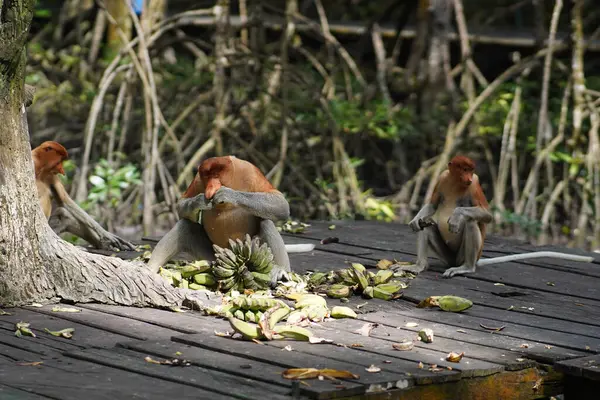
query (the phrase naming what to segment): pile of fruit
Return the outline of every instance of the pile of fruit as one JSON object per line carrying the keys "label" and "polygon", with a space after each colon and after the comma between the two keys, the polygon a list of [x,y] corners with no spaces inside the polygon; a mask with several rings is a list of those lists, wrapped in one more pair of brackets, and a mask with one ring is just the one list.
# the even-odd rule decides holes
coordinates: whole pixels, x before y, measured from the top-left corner
{"label": "pile of fruit", "polygon": [[308,280],[308,286],[312,291],[325,293],[332,298],[346,298],[350,297],[354,294],[360,294],[365,298],[376,298],[384,300],[391,300],[399,297],[401,290],[407,287],[407,283],[393,279],[396,275],[392,270],[386,269],[380,269],[375,273],[366,269],[362,264],[356,263],[352,263],[350,268],[337,270],[327,273],[318,272],[311,275]]}
{"label": "pile of fruit", "polygon": [[[271,298],[261,294],[243,295],[236,297],[221,305],[206,311],[209,315],[216,315],[227,319],[234,331],[249,339],[265,339],[270,340],[275,339],[292,338],[298,340],[309,340],[314,334],[304,327],[313,322],[320,322],[327,318],[356,318],[357,314],[349,307],[337,306],[330,310],[325,299],[321,296],[307,293],[289,295],[288,299],[296,299],[292,307],[280,299]],[[285,324],[277,325],[284,320]]]}

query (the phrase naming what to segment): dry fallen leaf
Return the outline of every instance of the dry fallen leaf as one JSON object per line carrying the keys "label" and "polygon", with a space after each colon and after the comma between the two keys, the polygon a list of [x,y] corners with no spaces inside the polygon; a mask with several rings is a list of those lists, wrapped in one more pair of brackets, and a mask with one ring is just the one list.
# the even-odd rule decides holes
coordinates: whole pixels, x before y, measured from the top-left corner
{"label": "dry fallen leaf", "polygon": [[381,259],[376,265],[378,269],[380,269],[384,270],[389,268],[389,266],[393,265],[393,262],[389,260],[385,259]]}
{"label": "dry fallen leaf", "polygon": [[378,367],[372,364],[367,369],[366,367],[366,371],[372,373],[376,373],[381,371],[381,368]]}
{"label": "dry fallen leaf", "polygon": [[446,361],[458,363],[463,358],[464,354],[464,352],[463,352],[459,354],[454,352],[451,352],[447,355],[446,360]]}
{"label": "dry fallen leaf", "polygon": [[514,309],[514,307],[512,304],[507,310],[509,311]]}
{"label": "dry fallen leaf", "polygon": [[214,333],[216,336],[225,337],[230,337],[232,336],[230,332],[226,331],[227,332],[220,332],[215,330]]}
{"label": "dry fallen leaf", "polygon": [[545,345],[546,350],[547,349],[550,349],[554,346],[549,345]]}
{"label": "dry fallen leaf", "polygon": [[405,325],[405,327],[417,327],[418,325],[418,323],[414,322],[407,322]]}
{"label": "dry fallen leaf", "polygon": [[364,336],[370,336],[371,331],[376,327],[379,325],[376,323],[366,323],[361,327],[353,332]]}
{"label": "dry fallen leaf", "polygon": [[280,350],[292,351],[292,349],[291,345],[288,345],[283,348]]}
{"label": "dry fallen leaf", "polygon": [[523,344],[522,345],[521,343],[520,348],[529,348],[529,345],[525,343]]}
{"label": "dry fallen leaf", "polygon": [[440,296],[431,296],[424,299],[420,302],[417,304],[417,308],[426,308],[431,307],[438,306],[438,300]]}
{"label": "dry fallen leaf", "polygon": [[19,366],[37,366],[43,364],[43,361],[37,361],[35,362],[22,362],[16,364]]}
{"label": "dry fallen leaf", "polygon": [[467,331],[466,331],[462,329],[458,329],[457,332],[467,334]]}
{"label": "dry fallen leaf", "polygon": [[505,327],[504,325],[499,327],[490,327],[480,323],[480,326],[485,329],[493,331],[500,331],[504,329]]}
{"label": "dry fallen leaf", "polygon": [[549,286],[555,286],[555,283],[553,282],[549,282],[551,281],[545,283]]}
{"label": "dry fallen leaf", "polygon": [[47,328],[44,328],[45,331],[50,334],[57,337],[63,337],[69,339],[73,338],[72,337],[74,332],[74,328],[68,328],[57,331],[52,331]]}
{"label": "dry fallen leaf", "polygon": [[354,348],[357,347],[363,347],[363,345],[359,343],[354,343],[349,346]]}
{"label": "dry fallen leaf", "polygon": [[418,368],[421,369],[425,368],[424,367],[423,363],[421,362],[418,363]]}
{"label": "dry fallen leaf", "polygon": [[292,369],[287,369],[282,372],[283,378],[288,379],[295,379],[299,380],[304,379],[321,379],[325,378],[330,379],[359,379],[359,375],[350,372],[345,370],[326,369],[304,368],[290,368]]}
{"label": "dry fallen leaf", "polygon": [[542,377],[541,379],[540,377],[535,383],[533,386],[533,390],[536,391],[539,389],[543,381]]}

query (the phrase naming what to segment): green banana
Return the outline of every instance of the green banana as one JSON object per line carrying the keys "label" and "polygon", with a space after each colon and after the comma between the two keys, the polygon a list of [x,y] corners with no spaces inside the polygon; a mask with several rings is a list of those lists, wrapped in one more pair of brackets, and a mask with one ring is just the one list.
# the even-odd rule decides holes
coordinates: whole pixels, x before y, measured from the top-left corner
{"label": "green banana", "polygon": [[193,276],[194,282],[200,285],[208,286],[212,286],[216,284],[217,283],[213,275],[209,273],[200,273]]}
{"label": "green banana", "polygon": [[365,276],[366,269],[361,264],[353,263],[352,262],[352,266],[354,274],[361,290],[365,290],[369,283],[366,277]]}
{"label": "green banana", "polygon": [[239,333],[244,337],[251,340],[256,339],[262,338],[262,332],[260,328],[257,324],[249,323],[237,318],[229,318],[228,320],[231,326],[235,331]]}
{"label": "green banana", "polygon": [[349,286],[342,284],[335,284],[330,286],[329,290],[327,292],[327,296],[333,298],[345,298],[350,296],[351,294],[351,289]]}
{"label": "green banana", "polygon": [[289,315],[291,310],[289,308],[285,307],[280,307],[273,311],[270,315],[268,320],[268,324],[270,329],[273,329],[275,325]]}
{"label": "green banana", "polygon": [[276,333],[286,338],[290,338],[298,340],[307,340],[314,335],[307,329],[298,326],[284,325],[274,326],[273,331]]}
{"label": "green banana", "polygon": [[327,303],[325,299],[321,296],[313,294],[304,294],[296,301],[295,308],[299,309],[313,305],[320,305],[327,308]]}
{"label": "green banana", "polygon": [[336,318],[357,318],[357,314],[351,308],[343,306],[334,306],[331,311],[331,317]]}
{"label": "green banana", "polygon": [[391,270],[379,270],[375,275],[373,279],[373,284],[377,286],[378,285],[387,283],[393,276],[394,274],[395,273]]}

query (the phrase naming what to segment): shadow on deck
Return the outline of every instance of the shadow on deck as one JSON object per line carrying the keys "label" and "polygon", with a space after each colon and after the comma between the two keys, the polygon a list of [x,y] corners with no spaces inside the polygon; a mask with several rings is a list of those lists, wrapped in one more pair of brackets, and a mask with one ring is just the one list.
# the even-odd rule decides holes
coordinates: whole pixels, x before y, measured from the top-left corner
{"label": "shadow on deck", "polygon": [[[220,399],[329,399],[333,398],[406,399],[535,399],[564,393],[566,399],[596,399],[600,384],[600,255],[592,253],[594,263],[564,262],[560,260],[538,259],[482,267],[472,276],[441,279],[442,268],[433,260],[431,269],[413,280],[401,299],[390,302],[354,297],[348,304],[359,312],[358,320],[331,320],[310,327],[317,336],[333,339],[337,345],[281,340],[260,344],[215,336],[214,332],[231,330],[227,321],[195,312],[183,313],[92,304],[78,304],[79,313],[52,312],[52,307],[7,309],[12,315],[0,315],[0,399],[163,399],[167,398]],[[308,254],[290,254],[295,271],[342,269],[349,262],[359,262],[372,269],[381,258],[414,261],[416,237],[403,225],[356,221],[336,223],[336,230],[328,230],[329,223],[315,223],[303,234],[283,236],[287,243],[314,241],[317,249]],[[282,370],[293,367],[342,369],[361,375],[359,380],[292,382],[281,377]],[[452,294],[472,299],[473,307],[459,314],[432,309],[417,309],[414,304],[429,296]],[[487,239],[483,257],[541,250],[535,247],[501,238]],[[391,344],[414,337],[420,328],[431,328],[435,335],[432,343],[416,342],[412,351],[395,351]],[[181,357],[193,363],[187,367],[159,365],[144,361],[147,356],[160,360]],[[15,322],[28,321],[38,337],[15,337]],[[43,331],[59,329],[76,328],[73,339],[56,338]],[[369,337],[354,332],[365,323],[378,324]],[[446,355],[450,352],[466,353],[460,363],[445,362]],[[327,236],[339,236],[339,243],[320,246],[319,241]],[[365,371],[371,364],[382,369],[378,373]],[[122,252],[118,256],[130,259],[138,254]],[[582,254],[579,250],[559,249],[568,252]],[[340,301],[327,299],[331,307]]]}

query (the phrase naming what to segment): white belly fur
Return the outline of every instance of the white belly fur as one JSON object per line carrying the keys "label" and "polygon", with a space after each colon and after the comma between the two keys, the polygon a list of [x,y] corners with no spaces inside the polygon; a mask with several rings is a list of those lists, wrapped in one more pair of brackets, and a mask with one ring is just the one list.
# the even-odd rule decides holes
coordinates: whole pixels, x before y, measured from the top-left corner
{"label": "white belly fur", "polygon": [[449,231],[448,220],[454,211],[454,207],[440,207],[437,211],[434,217],[437,223],[438,229],[441,235],[445,242],[452,251],[457,251],[460,243],[458,234],[453,233]]}

